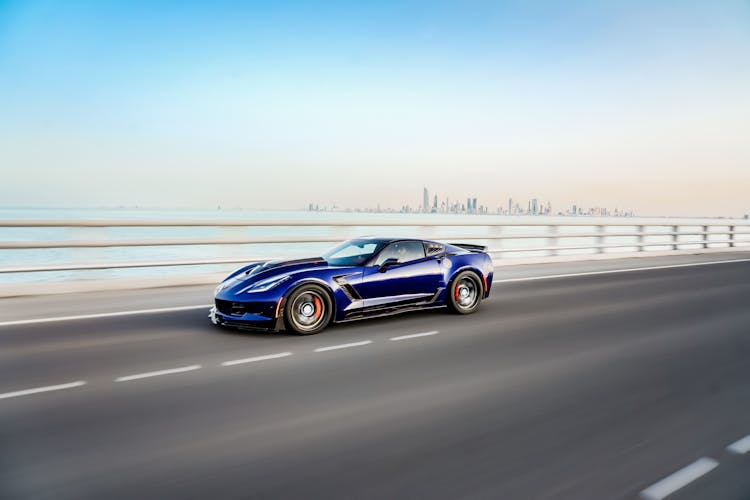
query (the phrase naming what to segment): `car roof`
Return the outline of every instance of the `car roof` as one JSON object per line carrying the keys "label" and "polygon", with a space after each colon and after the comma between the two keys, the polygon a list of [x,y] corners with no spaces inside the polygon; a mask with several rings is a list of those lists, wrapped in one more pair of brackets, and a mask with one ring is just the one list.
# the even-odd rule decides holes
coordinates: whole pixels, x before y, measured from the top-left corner
{"label": "car roof", "polygon": [[374,242],[380,244],[385,244],[397,241],[408,241],[427,242],[431,242],[431,240],[426,240],[418,238],[408,237],[393,237],[371,236],[363,236],[361,237],[351,238],[354,240],[366,240]]}

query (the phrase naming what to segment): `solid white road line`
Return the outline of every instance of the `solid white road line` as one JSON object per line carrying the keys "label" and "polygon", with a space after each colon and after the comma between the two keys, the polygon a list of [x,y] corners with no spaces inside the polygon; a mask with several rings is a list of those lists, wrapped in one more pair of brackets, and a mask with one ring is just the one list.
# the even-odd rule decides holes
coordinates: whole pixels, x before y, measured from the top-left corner
{"label": "solid white road line", "polygon": [[119,377],[114,381],[118,382],[122,382],[158,376],[179,373],[196,370],[201,368],[201,365],[192,365],[188,366],[182,367],[137,374]]}
{"label": "solid white road line", "polygon": [[293,354],[290,352],[283,352],[281,353],[273,354],[247,358],[227,361],[221,363],[222,366],[231,366],[239,364],[249,363],[280,358],[290,356]]}
{"label": "solid white road line", "polygon": [[317,348],[316,347],[315,352],[321,352],[346,348],[366,345],[372,343],[371,339],[364,341],[345,344],[336,345],[332,346]]}
{"label": "solid white road line", "polygon": [[35,388],[0,394],[0,399],[16,397],[28,395],[45,392],[60,390],[78,387],[85,385],[87,383],[84,381],[75,381],[77,382]]}
{"label": "solid white road line", "polygon": [[731,452],[737,454],[747,454],[750,450],[750,435],[749,435],[729,445],[726,449]]}
{"label": "solid white road line", "polygon": [[704,457],[681,469],[649,487],[641,492],[641,497],[648,500],[660,500],[691,483],[709,472],[719,465],[717,461],[713,459]]}
{"label": "solid white road line", "polygon": [[613,274],[631,272],[666,269],[703,266],[741,262],[750,262],[750,259],[736,259],[730,260],[690,263],[633,268],[606,270],[563,274],[540,276],[502,279],[493,280],[493,283],[506,283],[530,281],[561,278],[585,276]]}
{"label": "solid white road line", "polygon": [[181,306],[161,308],[126,311],[82,315],[42,318],[0,322],[0,326],[10,326],[45,323],[62,321],[66,321],[112,317],[150,314],[158,313],[182,311],[201,309],[207,309],[213,306],[213,304],[206,304],[202,305]]}
{"label": "solid white road line", "polygon": [[440,332],[436,331],[431,331],[427,332],[421,333],[399,336],[390,338],[391,341],[396,341],[416,338],[421,337],[429,336],[438,334]]}

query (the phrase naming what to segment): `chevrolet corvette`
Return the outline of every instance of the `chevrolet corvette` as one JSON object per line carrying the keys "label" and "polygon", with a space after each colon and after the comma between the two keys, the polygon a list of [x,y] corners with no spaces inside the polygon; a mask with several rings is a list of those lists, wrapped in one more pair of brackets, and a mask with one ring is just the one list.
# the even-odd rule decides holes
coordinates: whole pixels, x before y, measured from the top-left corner
{"label": "chevrolet corvette", "polygon": [[433,308],[446,308],[454,313],[467,314],[475,312],[483,299],[490,295],[494,265],[484,246],[456,243],[451,244],[425,240],[396,238],[360,238],[345,241],[319,257],[280,261],[257,262],[238,269],[215,288],[215,303],[208,316],[215,325],[276,331],[287,330],[304,335],[318,333],[331,323]]}

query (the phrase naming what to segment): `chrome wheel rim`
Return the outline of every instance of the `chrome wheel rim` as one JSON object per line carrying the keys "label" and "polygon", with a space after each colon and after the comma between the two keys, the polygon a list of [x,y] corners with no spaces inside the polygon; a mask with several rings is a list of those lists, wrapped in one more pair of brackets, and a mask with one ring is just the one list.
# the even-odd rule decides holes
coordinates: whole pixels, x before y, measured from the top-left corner
{"label": "chrome wheel rim", "polygon": [[325,303],[322,296],[318,293],[314,291],[307,291],[296,297],[291,307],[292,317],[297,327],[301,330],[307,331],[316,329],[325,320]]}
{"label": "chrome wheel rim", "polygon": [[463,278],[455,286],[454,296],[457,306],[463,309],[468,309],[474,306],[478,300],[479,296],[478,285],[472,278]]}

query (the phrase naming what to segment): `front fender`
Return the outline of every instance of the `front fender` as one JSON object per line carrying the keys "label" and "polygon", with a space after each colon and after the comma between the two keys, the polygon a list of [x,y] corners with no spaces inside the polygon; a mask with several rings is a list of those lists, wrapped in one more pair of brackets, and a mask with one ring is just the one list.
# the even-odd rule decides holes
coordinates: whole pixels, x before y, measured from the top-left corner
{"label": "front fender", "polygon": [[337,319],[338,313],[336,294],[329,283],[322,279],[314,277],[307,277],[299,280],[295,280],[286,287],[281,294],[282,298],[282,302],[279,315],[283,318],[283,310],[286,305],[286,302],[289,296],[297,289],[302,286],[309,284],[314,284],[319,286],[324,289],[331,299],[333,308],[333,317]]}

